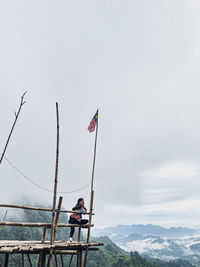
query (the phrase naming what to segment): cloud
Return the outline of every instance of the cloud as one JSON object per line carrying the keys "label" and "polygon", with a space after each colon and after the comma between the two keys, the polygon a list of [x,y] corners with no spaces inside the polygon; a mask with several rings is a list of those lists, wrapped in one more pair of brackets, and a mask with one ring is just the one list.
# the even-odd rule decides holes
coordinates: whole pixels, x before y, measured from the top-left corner
{"label": "cloud", "polygon": [[[81,2],[61,1],[59,6],[52,1],[28,3],[23,0],[0,4],[0,28],[2,41],[0,45],[1,69],[0,89],[1,99],[0,111],[1,129],[0,145],[2,149],[13,120],[13,113],[18,104],[19,97],[24,90],[28,90],[27,103],[23,109],[7,151],[7,157],[24,173],[43,186],[53,189],[55,158],[55,102],[59,101],[61,128],[59,178],[59,191],[69,191],[82,187],[90,182],[93,151],[94,136],[87,133],[88,123],[98,107],[100,111],[99,131],[95,180],[95,224],[100,225],[108,225],[122,223],[130,224],[135,222],[132,216],[136,215],[138,223],[155,222],[155,218],[146,217],[147,210],[157,218],[163,209],[167,212],[173,203],[182,203],[184,208],[194,196],[192,205],[198,201],[200,135],[199,116],[199,82],[199,36],[198,32],[200,24],[199,13],[199,2],[173,1],[116,1],[96,3],[91,1]],[[34,187],[10,169],[5,161],[0,169],[1,185],[1,202],[16,201],[22,194],[49,204],[52,202],[52,195]],[[79,193],[64,195],[64,205],[68,208],[72,207],[81,194],[89,204],[89,188]],[[160,223],[169,224],[185,223],[184,216],[175,215],[164,218]],[[200,219],[197,212],[186,219],[192,223]],[[121,208],[129,210],[130,219],[121,217]],[[109,215],[108,208],[118,214],[115,220]],[[189,211],[186,207],[181,213]]]}

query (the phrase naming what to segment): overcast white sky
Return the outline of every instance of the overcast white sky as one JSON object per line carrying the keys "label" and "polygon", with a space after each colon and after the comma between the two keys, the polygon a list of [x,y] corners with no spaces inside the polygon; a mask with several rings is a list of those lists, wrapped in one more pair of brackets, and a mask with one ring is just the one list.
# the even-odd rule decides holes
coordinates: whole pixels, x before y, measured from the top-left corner
{"label": "overcast white sky", "polygon": [[[59,178],[59,191],[69,191],[90,183],[94,134],[89,134],[87,130],[88,125],[97,108],[99,108],[99,135],[95,181],[95,224],[99,227],[119,224],[152,223],[167,226],[184,225],[189,226],[199,224],[200,220],[200,54],[200,2],[196,0],[162,0],[64,1],[30,1],[12,1],[0,2],[0,119],[1,131],[0,146],[2,150],[14,117],[13,113],[17,108],[22,92],[28,90],[27,103],[24,107],[8,148],[6,155],[21,171],[41,185],[53,189],[55,154],[55,101],[59,102],[60,114],[61,142]],[[48,203],[52,203],[52,195],[42,191],[15,174],[5,160],[0,169],[1,184],[0,191],[0,202],[11,202],[20,203],[26,200]],[[78,197],[84,197],[89,207],[89,187],[79,193],[64,195],[64,206],[71,209]]]}

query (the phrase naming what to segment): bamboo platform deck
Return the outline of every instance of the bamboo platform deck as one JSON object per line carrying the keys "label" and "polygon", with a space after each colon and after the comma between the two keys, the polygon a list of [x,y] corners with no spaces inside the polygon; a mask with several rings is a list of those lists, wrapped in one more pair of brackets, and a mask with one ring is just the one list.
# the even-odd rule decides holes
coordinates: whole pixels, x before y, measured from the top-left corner
{"label": "bamboo platform deck", "polygon": [[25,253],[32,254],[39,254],[42,252],[46,254],[49,254],[51,249],[57,254],[76,254],[81,250],[83,251],[87,249],[90,250],[98,250],[99,246],[103,246],[103,244],[101,243],[92,243],[94,242],[87,243],[83,241],[77,242],[78,241],[73,242],[69,242],[60,240],[61,241],[55,241],[54,245],[50,245],[50,241],[43,241],[45,242],[37,241],[26,241],[6,240],[0,240],[0,253],[7,253],[11,254],[14,253],[27,254]]}

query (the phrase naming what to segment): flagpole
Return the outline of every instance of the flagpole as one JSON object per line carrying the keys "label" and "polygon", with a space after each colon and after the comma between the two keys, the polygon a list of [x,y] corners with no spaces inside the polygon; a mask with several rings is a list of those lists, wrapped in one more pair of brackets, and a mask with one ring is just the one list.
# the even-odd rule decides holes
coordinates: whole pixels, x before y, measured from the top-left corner
{"label": "flagpole", "polygon": [[91,189],[91,193],[94,189],[94,173],[95,169],[96,157],[97,140],[98,132],[98,117],[97,120],[96,128],[95,139],[94,149],[93,162],[92,174]]}
{"label": "flagpole", "polygon": [[[90,239],[91,226],[92,220],[93,205],[94,193],[94,175],[95,171],[96,155],[97,145],[98,129],[98,116],[97,118],[97,122],[96,126],[95,139],[94,147],[93,162],[92,172],[91,187],[90,204],[89,219],[89,223],[87,239],[87,243],[89,243]],[[84,267],[86,267],[87,263],[88,251],[88,249],[86,249],[85,256]],[[98,111],[97,109],[97,113],[98,115]]]}

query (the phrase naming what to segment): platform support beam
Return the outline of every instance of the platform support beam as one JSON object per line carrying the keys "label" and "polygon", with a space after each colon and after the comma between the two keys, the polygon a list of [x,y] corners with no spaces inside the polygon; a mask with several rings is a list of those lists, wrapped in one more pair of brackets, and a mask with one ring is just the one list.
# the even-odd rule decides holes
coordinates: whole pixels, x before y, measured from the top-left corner
{"label": "platform support beam", "polygon": [[60,267],[59,266],[57,255],[55,251],[54,253],[55,260],[56,266],[56,267]]}
{"label": "platform support beam", "polygon": [[44,253],[42,253],[41,262],[41,267],[45,267],[46,261],[46,254]]}
{"label": "platform support beam", "polygon": [[30,256],[27,252],[27,255],[30,267],[33,267]]}
{"label": "platform support beam", "polygon": [[7,253],[6,252],[5,257],[4,267],[8,267],[9,259],[9,253]]}
{"label": "platform support beam", "polygon": [[71,267],[72,262],[73,258],[73,254],[72,254],[70,259],[69,266],[70,267]]}
{"label": "platform support beam", "polygon": [[64,255],[60,254],[61,262],[62,267],[64,267],[64,263],[63,256]]}

